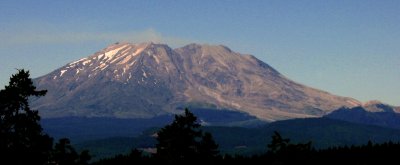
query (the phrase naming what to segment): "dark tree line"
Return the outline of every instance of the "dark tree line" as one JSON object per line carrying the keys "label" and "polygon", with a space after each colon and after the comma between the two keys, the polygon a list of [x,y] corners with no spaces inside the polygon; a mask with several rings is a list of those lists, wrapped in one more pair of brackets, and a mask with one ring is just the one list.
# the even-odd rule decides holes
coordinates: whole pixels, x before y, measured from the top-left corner
{"label": "dark tree line", "polygon": [[[292,143],[290,139],[284,138],[276,131],[271,138],[271,142],[266,146],[268,150],[264,154],[247,157],[242,156],[220,155],[218,147],[211,134],[202,131],[196,116],[186,109],[182,115],[176,115],[174,120],[171,124],[167,125],[158,132],[156,138],[158,142],[156,146],[157,151],[154,153],[145,153],[137,149],[133,149],[128,155],[118,155],[112,158],[103,159],[93,163],[102,165],[113,164],[164,164],[277,164],[281,165],[288,164],[381,164],[398,164],[397,156],[400,152],[400,144],[391,142],[380,144],[374,144],[371,142],[362,146],[348,146],[336,147],[320,150],[313,149],[311,142],[303,143]],[[9,83],[4,89],[0,91],[0,164],[28,164],[39,165],[43,164],[47,165],[51,164],[58,165],[82,165],[87,164],[91,158],[87,150],[79,153],[75,150],[67,138],[61,139],[53,145],[53,139],[43,132],[42,128],[39,123],[40,119],[38,111],[30,109],[28,102],[29,97],[38,97],[46,95],[46,91],[38,91],[29,77],[29,71],[19,70],[18,73],[12,76]]]}
{"label": "dark tree line", "polygon": [[327,164],[386,164],[398,161],[397,156],[400,152],[400,144],[391,142],[382,144],[374,144],[370,141],[367,145],[361,146],[350,146],[336,147],[319,150],[313,149],[311,141],[306,143],[292,143],[290,139],[284,138],[276,131],[271,138],[271,142],[266,146],[267,152],[263,154],[246,157],[238,155],[234,156],[228,155],[220,155],[218,151],[218,146],[213,139],[211,134],[202,132],[195,116],[186,109],[184,114],[175,116],[175,120],[170,124],[161,129],[158,133],[157,140],[157,153],[153,154],[146,154],[136,149],[132,150],[130,154],[126,155],[119,155],[113,158],[103,159],[94,163],[99,165],[118,164],[154,164],[158,163],[169,164],[270,164],[274,165],[297,164],[316,164],[314,165]]}
{"label": "dark tree line", "polygon": [[186,108],[184,114],[180,115],[175,115],[175,119],[171,124],[167,125],[158,132],[156,138],[158,142],[156,145],[157,151],[156,153],[149,155],[145,155],[143,152],[136,149],[132,150],[130,154],[126,155],[117,155],[116,157],[108,159],[104,159],[97,162],[94,164],[155,164],[159,163],[168,164],[215,164],[222,158],[219,154],[218,146],[215,142],[211,134],[207,132],[203,132],[200,128],[200,125],[197,120],[197,117]]}
{"label": "dark tree line", "polygon": [[174,121],[160,130],[157,134],[157,152],[154,154],[146,154],[136,149],[132,150],[130,154],[126,155],[119,155],[113,158],[103,159],[94,163],[99,165],[118,164],[155,164],[159,163],[168,164],[270,164],[274,165],[309,164],[313,165],[328,164],[391,164],[398,161],[397,156],[400,152],[400,144],[391,142],[380,144],[374,144],[370,141],[367,145],[359,146],[351,146],[335,147],[319,150],[313,149],[311,141],[306,143],[292,143],[290,139],[284,138],[276,131],[271,138],[271,142],[266,146],[267,152],[263,154],[246,157],[238,155],[234,156],[228,155],[221,155],[218,151],[218,146],[209,133],[202,133],[196,117],[186,109],[184,115],[176,115]]}
{"label": "dark tree line", "polygon": [[76,164],[88,164],[90,157],[88,151],[83,151],[79,155],[71,145],[68,139],[61,139],[53,147],[53,139],[43,132],[41,125],[39,124],[40,118],[37,110],[30,109],[28,102],[30,97],[37,97],[44,96],[47,91],[43,90],[37,90],[30,77],[29,71],[22,70],[18,70],[18,73],[11,76],[9,84],[4,89],[0,91],[0,156],[1,154],[0,164],[32,164],[36,165],[45,164],[67,164],[71,165]]}

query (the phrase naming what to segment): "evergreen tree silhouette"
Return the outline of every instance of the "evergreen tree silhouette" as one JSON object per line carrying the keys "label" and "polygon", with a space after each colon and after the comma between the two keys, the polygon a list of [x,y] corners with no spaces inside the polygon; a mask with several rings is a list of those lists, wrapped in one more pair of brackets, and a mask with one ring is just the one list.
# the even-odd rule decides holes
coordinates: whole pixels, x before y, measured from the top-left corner
{"label": "evergreen tree silhouette", "polygon": [[218,153],[218,146],[217,146],[209,133],[204,135],[200,129],[200,125],[197,120],[197,117],[186,108],[183,115],[176,115],[174,121],[170,124],[161,129],[158,133],[157,142],[157,152],[155,156],[159,159],[169,164],[178,163],[182,163],[191,161],[206,160],[206,157],[201,156],[206,156],[211,158],[216,156]]}
{"label": "evergreen tree silhouette", "polygon": [[270,157],[272,161],[271,164],[292,164],[302,162],[308,164],[311,159],[313,148],[312,150],[312,145],[311,141],[307,143],[300,143],[296,144],[290,143],[290,139],[286,139],[281,136],[277,131],[274,131],[274,135],[272,136],[272,140],[270,144],[268,144],[268,149],[267,156],[271,156]]}
{"label": "evergreen tree silhouette", "polygon": [[201,132],[199,129],[200,125],[197,121],[197,117],[196,117],[186,109],[183,115],[176,115],[174,120],[171,124],[166,126],[159,131],[157,139],[158,143],[156,146],[157,148],[157,152],[156,156],[163,160],[165,160],[169,163],[177,163],[184,162],[191,159],[192,161],[196,155],[196,149],[197,144],[196,139],[201,137]]}
{"label": "evergreen tree silhouette", "polygon": [[272,136],[272,140],[270,144],[268,144],[267,148],[269,153],[276,154],[283,151],[288,147],[290,140],[291,139],[286,139],[282,138],[282,136],[276,131],[274,131],[274,135]]}
{"label": "evergreen tree silhouette", "polygon": [[198,149],[199,155],[200,160],[205,163],[208,164],[212,164],[219,155],[218,145],[214,140],[211,133],[205,132],[203,136],[201,141],[200,141]]}
{"label": "evergreen tree silhouette", "polygon": [[1,164],[9,163],[10,164],[44,164],[49,161],[49,157],[52,147],[52,139],[42,131],[42,128],[39,123],[40,118],[37,110],[31,110],[28,103],[28,99],[33,96],[39,97],[46,94],[46,90],[37,91],[30,77],[29,71],[22,70],[18,70],[18,73],[11,76],[9,84],[4,89],[0,91],[0,140]]}

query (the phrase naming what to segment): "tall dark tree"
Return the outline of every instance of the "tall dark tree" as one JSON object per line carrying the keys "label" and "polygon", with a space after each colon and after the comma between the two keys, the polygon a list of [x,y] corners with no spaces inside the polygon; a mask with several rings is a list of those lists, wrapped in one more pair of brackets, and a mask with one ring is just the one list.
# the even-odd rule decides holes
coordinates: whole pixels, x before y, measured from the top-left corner
{"label": "tall dark tree", "polygon": [[290,140],[291,139],[286,139],[282,138],[282,136],[276,131],[274,131],[274,135],[270,138],[272,138],[270,145],[269,143],[267,147],[268,148],[268,152],[274,154],[284,151],[288,147]]}
{"label": "tall dark tree", "polygon": [[183,162],[190,159],[193,160],[196,155],[197,143],[197,138],[201,137],[201,132],[199,129],[200,125],[197,121],[197,117],[195,117],[192,113],[185,109],[185,113],[182,115],[176,115],[174,120],[171,124],[166,126],[159,131],[157,139],[158,143],[156,147],[157,147],[157,152],[156,156],[171,163]]}
{"label": "tall dark tree", "polygon": [[206,132],[203,136],[201,141],[200,141],[198,149],[199,155],[200,160],[207,164],[212,164],[219,155],[218,145],[214,140],[211,133]]}
{"label": "tall dark tree", "polygon": [[197,117],[186,108],[183,115],[176,115],[174,121],[160,130],[157,138],[158,144],[156,145],[157,149],[156,157],[170,164],[175,163],[179,163],[203,159],[202,155],[206,155],[210,157],[216,156],[218,153],[218,147],[212,138],[211,134],[204,135],[200,129],[200,125],[197,120]]}
{"label": "tall dark tree", "polygon": [[37,110],[31,110],[28,103],[28,99],[33,96],[39,97],[46,94],[46,90],[37,90],[29,76],[30,76],[29,71],[22,70],[18,70],[18,73],[11,76],[9,84],[4,89],[0,91],[0,150],[2,157],[1,161],[7,162],[14,164],[43,164],[47,163],[52,147],[52,139],[42,131],[42,128],[39,123],[40,118]]}

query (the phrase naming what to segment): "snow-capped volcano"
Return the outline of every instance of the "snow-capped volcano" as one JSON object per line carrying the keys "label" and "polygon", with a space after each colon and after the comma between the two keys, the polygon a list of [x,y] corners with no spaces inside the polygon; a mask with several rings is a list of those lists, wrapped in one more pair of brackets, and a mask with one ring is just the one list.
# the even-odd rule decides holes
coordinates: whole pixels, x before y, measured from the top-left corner
{"label": "snow-capped volcano", "polygon": [[127,118],[147,118],[169,113],[176,113],[186,106],[214,109],[227,109],[244,112],[268,121],[301,117],[312,117],[321,116],[333,110],[343,106],[350,107],[362,105],[358,101],[350,98],[336,96],[331,94],[296,83],[286,78],[267,64],[250,55],[245,55],[235,52],[224,46],[192,44],[176,49],[172,49],[165,44],[143,43],[138,44],[124,43],[116,43],[90,56],[70,63],[42,77],[36,78],[35,82],[39,89],[48,89],[48,95],[33,102],[34,107],[40,109],[40,113],[45,117],[80,116],[101,116]]}

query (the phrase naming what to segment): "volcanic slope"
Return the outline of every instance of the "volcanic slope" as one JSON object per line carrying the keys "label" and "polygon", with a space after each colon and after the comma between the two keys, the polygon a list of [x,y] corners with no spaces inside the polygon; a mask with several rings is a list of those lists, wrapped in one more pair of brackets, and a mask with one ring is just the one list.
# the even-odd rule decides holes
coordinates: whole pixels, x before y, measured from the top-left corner
{"label": "volcanic slope", "polygon": [[175,49],[163,44],[147,43],[132,44],[128,43],[115,43],[90,56],[68,64],[48,74],[33,80],[39,89],[48,89],[47,96],[32,101],[33,107],[39,109],[42,116],[47,118],[73,116],[90,117],[145,118],[150,118],[161,115],[179,113],[185,107],[194,107],[212,110],[225,109],[247,113],[266,121],[271,121],[294,118],[313,117],[319,117],[341,107],[352,107],[362,105],[359,101],[351,98],[336,96],[326,92],[305,86],[290,80],[268,65],[251,55],[246,55],[235,52],[224,46],[219,45],[191,44]]}

